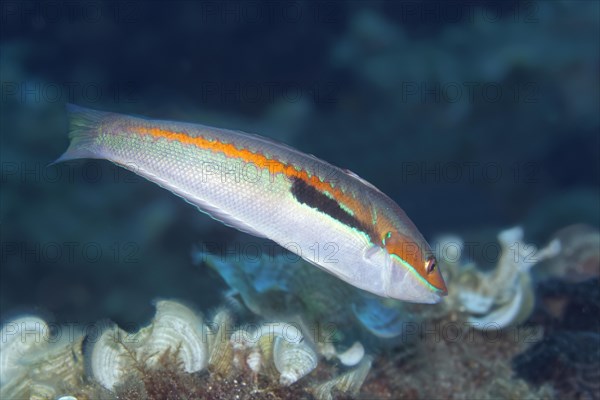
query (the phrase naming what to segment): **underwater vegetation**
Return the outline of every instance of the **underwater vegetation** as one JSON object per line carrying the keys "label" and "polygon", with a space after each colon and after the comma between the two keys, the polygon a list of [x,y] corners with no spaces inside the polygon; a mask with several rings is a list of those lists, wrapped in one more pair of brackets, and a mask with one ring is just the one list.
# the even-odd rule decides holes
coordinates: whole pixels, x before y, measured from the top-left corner
{"label": "underwater vegetation", "polygon": [[[10,339],[2,344],[1,398],[53,399],[68,394],[80,399],[111,398],[172,398],[195,397],[219,399],[237,392],[243,398],[261,398],[261,394],[268,391],[281,392],[281,398],[296,398],[300,394],[307,396],[312,393],[316,399],[332,399],[332,391],[350,395],[358,392],[370,369],[372,358],[361,356],[351,363],[357,367],[330,379],[313,379],[310,385],[286,392],[284,388],[291,386],[315,370],[320,358],[311,342],[304,337],[300,329],[288,323],[274,322],[250,325],[236,329],[231,313],[225,309],[219,310],[210,322],[204,323],[202,317],[183,304],[173,301],[162,300],[156,302],[156,314],[149,325],[131,333],[125,331],[111,323],[97,325],[97,335],[78,334],[67,343],[57,343],[45,321],[37,317],[27,316],[5,323],[2,330],[2,337]],[[207,386],[202,383],[209,377],[212,383]],[[232,390],[232,385],[238,385],[238,390]]]}
{"label": "underwater vegetation", "polygon": [[535,297],[531,274],[531,268],[536,264],[544,260],[558,255],[560,251],[560,241],[555,239],[543,249],[538,249],[533,245],[526,245],[523,241],[523,230],[520,226],[499,232],[498,237],[501,252],[496,267],[490,272],[482,272],[476,265],[461,258],[462,243],[459,238],[453,241],[437,243],[440,249],[447,249],[449,245],[454,245],[453,253],[445,256],[450,256],[453,262],[447,262],[449,273],[454,281],[453,297],[450,301],[451,306],[468,315],[467,320],[477,329],[500,329],[521,323],[529,317],[534,307]]}
{"label": "underwater vegetation", "polygon": [[63,392],[83,384],[84,362],[82,345],[84,337],[80,335],[76,338],[64,336],[49,340],[50,326],[40,318],[31,315],[21,317],[4,324],[1,331],[2,342],[0,346],[0,399],[53,399]]}
{"label": "underwater vegetation", "polygon": [[[484,272],[463,254],[461,240],[458,236],[439,238],[440,260],[448,268],[446,273],[451,295],[440,305],[408,304],[372,296],[306,264],[281,256],[236,260],[194,249],[194,262],[208,265],[221,275],[231,288],[225,295],[224,304],[207,318],[177,300],[156,300],[156,313],[148,325],[134,330],[124,330],[111,322],[101,321],[85,332],[73,332],[68,338],[57,335],[60,327],[53,327],[37,316],[25,315],[3,324],[1,351],[0,398],[53,399],[57,398],[96,399],[226,398],[323,399],[345,398],[418,399],[445,398],[461,399],[486,398],[532,399],[599,398],[600,336],[600,264],[591,269],[597,232],[592,228],[570,227],[557,233],[544,248],[525,246],[522,228],[511,228],[497,234],[501,253],[494,268]],[[555,260],[571,260],[568,268],[576,271],[585,270],[587,279],[562,278]],[[574,242],[580,243],[575,259],[572,252]],[[310,328],[335,326],[331,331]],[[583,314],[569,311],[584,307]]]}

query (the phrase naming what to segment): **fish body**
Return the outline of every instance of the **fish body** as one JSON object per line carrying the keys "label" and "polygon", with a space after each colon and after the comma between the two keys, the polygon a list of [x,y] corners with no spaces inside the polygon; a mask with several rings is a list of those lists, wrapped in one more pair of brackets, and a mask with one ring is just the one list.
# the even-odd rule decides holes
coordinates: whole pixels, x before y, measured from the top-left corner
{"label": "fish body", "polygon": [[351,172],[331,165],[315,157],[259,136],[236,131],[188,123],[153,120],[99,111],[68,105],[71,144],[57,162],[82,158],[106,159],[154,182],[180,196],[214,218],[247,233],[270,239],[322,269],[355,286],[380,296],[415,302],[436,303],[447,292],[431,249],[418,230],[398,205],[372,185]]}

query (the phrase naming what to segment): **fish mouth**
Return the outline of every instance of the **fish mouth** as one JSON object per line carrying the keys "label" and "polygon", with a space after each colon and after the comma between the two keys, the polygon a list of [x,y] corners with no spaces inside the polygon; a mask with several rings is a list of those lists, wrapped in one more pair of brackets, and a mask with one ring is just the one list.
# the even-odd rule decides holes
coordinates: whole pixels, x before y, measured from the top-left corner
{"label": "fish mouth", "polygon": [[447,291],[439,289],[431,285],[416,273],[413,269],[393,263],[388,270],[385,288],[385,292],[386,296],[395,299],[410,302],[428,304],[435,304],[440,302],[447,293]]}

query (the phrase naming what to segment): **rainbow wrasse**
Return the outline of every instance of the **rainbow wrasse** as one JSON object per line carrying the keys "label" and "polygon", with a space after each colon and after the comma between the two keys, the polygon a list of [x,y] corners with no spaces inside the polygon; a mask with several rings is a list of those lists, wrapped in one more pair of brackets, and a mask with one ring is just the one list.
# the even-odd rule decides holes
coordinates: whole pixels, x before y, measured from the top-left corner
{"label": "rainbow wrasse", "polygon": [[259,136],[236,131],[180,122],[153,120],[100,111],[69,105],[70,131],[70,144],[67,150],[57,161],[85,158],[106,159],[152,181],[178,195],[215,219],[249,234],[270,239],[351,285],[381,296],[415,302],[436,303],[446,294],[446,288],[431,249],[416,227],[397,204],[376,188],[350,171],[335,167],[315,157]]}

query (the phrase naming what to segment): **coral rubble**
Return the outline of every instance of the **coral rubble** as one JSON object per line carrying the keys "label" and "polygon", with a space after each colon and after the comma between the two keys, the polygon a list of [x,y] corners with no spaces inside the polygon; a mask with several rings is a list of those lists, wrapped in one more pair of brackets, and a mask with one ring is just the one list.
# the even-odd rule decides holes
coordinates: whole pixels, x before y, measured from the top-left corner
{"label": "coral rubble", "polygon": [[[6,323],[2,330],[2,337],[9,339],[3,342],[1,357],[3,365],[1,393],[3,398],[22,398],[45,399],[64,394],[63,398],[143,398],[221,398],[226,393],[228,397],[238,394],[242,398],[260,398],[268,392],[281,399],[311,396],[315,379],[310,379],[307,384],[296,384],[319,367],[319,356],[310,340],[306,339],[299,328],[288,323],[274,322],[245,326],[234,330],[232,314],[222,308],[210,323],[204,323],[201,317],[183,304],[173,301],[161,300],[156,303],[156,313],[150,324],[131,334],[109,323],[97,337],[85,337],[87,350],[84,357],[82,347],[84,336],[80,335],[73,342],[54,344],[48,335],[48,325],[39,317],[25,317]],[[337,380],[329,373],[322,377],[342,392],[357,393],[369,369],[364,362]],[[352,365],[363,358],[364,349],[358,344],[346,353],[335,355]],[[33,335],[33,340],[21,340],[22,335]],[[88,366],[85,374],[84,363]]]}
{"label": "coral rubble", "polygon": [[461,265],[454,262],[446,264],[452,271],[450,307],[456,308],[461,312],[467,315],[466,320],[478,329],[500,329],[519,324],[528,318],[533,310],[535,298],[531,277],[531,268],[540,261],[556,256],[560,251],[560,244],[559,240],[554,240],[547,246],[538,250],[534,245],[528,245],[523,242],[523,230],[519,227],[501,231],[498,237],[501,253],[496,266],[492,272],[483,272],[476,268],[473,264]]}

